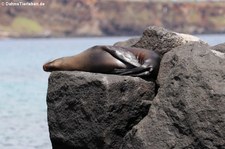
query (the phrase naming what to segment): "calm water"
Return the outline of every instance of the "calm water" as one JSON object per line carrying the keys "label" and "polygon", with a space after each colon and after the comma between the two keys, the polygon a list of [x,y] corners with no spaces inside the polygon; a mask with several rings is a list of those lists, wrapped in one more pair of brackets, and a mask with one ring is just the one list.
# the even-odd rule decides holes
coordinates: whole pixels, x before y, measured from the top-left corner
{"label": "calm water", "polygon": [[[73,55],[94,45],[100,44],[109,45],[119,41],[128,39],[128,37],[117,37],[115,38],[84,38],[62,39],[23,39],[19,40],[12,39],[4,40],[0,40],[0,114],[0,149],[51,149],[51,145],[49,137],[47,122],[47,108],[46,103],[47,81],[49,74],[42,71],[42,64],[55,58],[64,56]],[[225,35],[201,35],[200,38],[212,45],[225,42]]]}

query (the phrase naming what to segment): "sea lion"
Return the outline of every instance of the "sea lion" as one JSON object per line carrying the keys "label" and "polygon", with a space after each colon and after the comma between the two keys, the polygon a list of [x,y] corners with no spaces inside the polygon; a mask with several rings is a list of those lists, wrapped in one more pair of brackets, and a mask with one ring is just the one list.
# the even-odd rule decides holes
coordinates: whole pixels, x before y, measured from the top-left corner
{"label": "sea lion", "polygon": [[68,57],[64,57],[54,60],[43,65],[43,69],[48,72],[60,70],[69,71],[77,70],[78,71],[97,72],[101,73],[114,74],[126,75],[135,76],[150,76],[155,77],[158,72],[160,60],[160,56],[153,51],[145,49],[139,48],[128,47],[112,46],[95,46],[88,49],[77,55],[72,56]]}

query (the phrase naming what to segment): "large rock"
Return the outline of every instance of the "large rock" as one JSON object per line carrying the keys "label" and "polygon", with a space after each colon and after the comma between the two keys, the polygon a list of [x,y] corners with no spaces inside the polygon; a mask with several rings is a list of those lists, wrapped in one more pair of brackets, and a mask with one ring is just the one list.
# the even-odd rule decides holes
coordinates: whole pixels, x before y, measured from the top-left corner
{"label": "large rock", "polygon": [[207,45],[196,43],[192,43],[187,45],[181,46],[165,54],[161,62],[161,66],[159,71],[158,80],[160,88],[157,95],[154,99],[147,116],[140,122],[126,135],[124,143],[121,149],[169,149],[173,148],[178,149],[204,149],[225,149],[225,60],[215,55]]}
{"label": "large rock", "polygon": [[211,47],[211,51],[216,55],[219,57],[224,59],[225,57],[225,43],[221,43],[223,44],[219,44]]}
{"label": "large rock", "polygon": [[211,47],[212,49],[222,53],[225,53],[225,43],[222,43]]}
{"label": "large rock", "polygon": [[153,82],[134,77],[102,74],[83,72],[53,72],[49,79],[49,85],[47,98],[48,110],[48,121],[51,141],[54,149],[71,149],[75,148],[92,149],[168,149],[170,148],[181,149],[197,148],[202,149],[225,149],[225,51],[224,44],[210,47],[202,41],[193,36],[172,32],[162,28],[156,27],[149,27],[144,33],[140,40],[136,39],[128,41],[130,43],[117,43],[129,46],[135,46],[154,50],[159,52],[162,56],[159,73],[157,79],[157,85]]}
{"label": "large rock", "polygon": [[120,42],[115,43],[114,45],[120,46],[133,47],[143,48],[153,50],[157,52],[161,55],[163,55],[174,48],[185,44],[191,42],[205,43],[206,44],[205,42],[200,40],[198,37],[187,34],[175,33],[177,32],[170,31],[164,28],[155,26],[150,26],[142,33],[144,34],[140,37],[132,38],[126,41]]}
{"label": "large rock", "polygon": [[122,144],[123,138],[129,130],[141,120],[147,114],[152,101],[155,95],[155,83],[150,81],[146,81],[140,78],[135,77],[99,74],[84,72],[52,72],[49,78],[49,82],[47,98],[48,112],[48,121],[51,141],[52,143],[53,149],[88,149],[111,148],[118,149],[121,144]]}
{"label": "large rock", "polygon": [[176,47],[183,45],[190,42],[194,42],[205,43],[202,41],[197,37],[187,34],[175,33],[177,32],[170,31],[164,28],[155,26],[150,26],[144,31],[142,36],[139,41],[134,44],[133,46],[136,47],[148,49],[153,50],[157,52],[162,55]]}
{"label": "large rock", "polygon": [[133,37],[135,38],[131,38],[125,41],[120,41],[115,43],[114,46],[120,46],[127,47],[131,47],[137,43],[140,39],[140,37]]}

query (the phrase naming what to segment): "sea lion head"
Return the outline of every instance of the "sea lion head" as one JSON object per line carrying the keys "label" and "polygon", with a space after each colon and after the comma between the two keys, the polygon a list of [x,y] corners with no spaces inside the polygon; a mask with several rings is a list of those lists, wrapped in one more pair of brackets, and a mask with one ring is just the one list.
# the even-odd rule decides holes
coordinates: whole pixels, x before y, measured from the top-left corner
{"label": "sea lion head", "polygon": [[62,70],[60,66],[62,66],[63,61],[62,58],[60,58],[46,63],[43,65],[43,70],[47,72],[57,71],[58,70]]}

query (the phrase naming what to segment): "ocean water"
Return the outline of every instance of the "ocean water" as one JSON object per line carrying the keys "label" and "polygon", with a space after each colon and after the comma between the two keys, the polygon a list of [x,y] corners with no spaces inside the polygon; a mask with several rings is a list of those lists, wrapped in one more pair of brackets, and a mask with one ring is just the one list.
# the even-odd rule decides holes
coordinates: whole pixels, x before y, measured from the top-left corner
{"label": "ocean water", "polygon": [[[110,45],[118,41],[129,39],[129,37],[105,37],[103,38],[91,38],[51,39],[10,39],[0,40],[0,149],[51,149],[47,121],[47,107],[46,103],[47,83],[49,73],[42,71],[42,64],[59,57],[73,55],[78,53],[94,45]],[[196,35],[211,45],[225,42],[225,35]]]}

